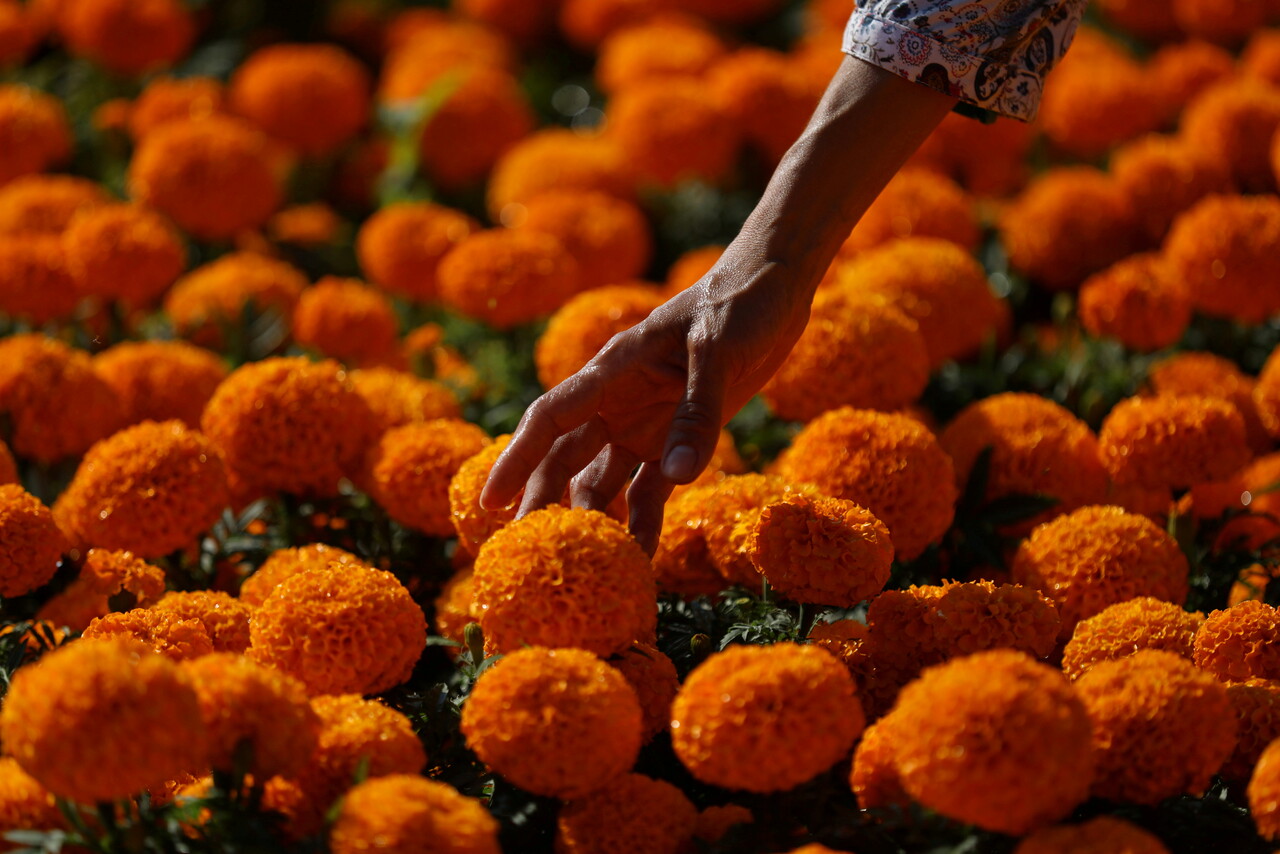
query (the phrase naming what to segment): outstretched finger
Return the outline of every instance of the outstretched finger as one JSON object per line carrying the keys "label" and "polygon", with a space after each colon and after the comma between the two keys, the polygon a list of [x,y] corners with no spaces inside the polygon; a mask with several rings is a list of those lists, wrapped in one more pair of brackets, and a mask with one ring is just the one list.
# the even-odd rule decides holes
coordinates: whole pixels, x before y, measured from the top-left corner
{"label": "outstretched finger", "polygon": [[661,532],[665,504],[671,493],[674,485],[662,473],[659,466],[653,463],[645,463],[640,467],[627,492],[627,500],[629,511],[629,526],[633,536],[651,558],[656,550]]}
{"label": "outstretched finger", "polygon": [[573,478],[570,485],[572,506],[601,511],[605,511],[626,485],[639,460],[634,455],[613,445],[607,445],[589,465]]}
{"label": "outstretched finger", "polygon": [[668,435],[661,463],[661,473],[669,482],[682,484],[690,482],[706,467],[712,458],[718,440],[724,403],[726,374],[722,360],[713,354],[711,345],[704,343],[690,343],[687,384],[684,397],[677,407]]}
{"label": "outstretched finger", "polygon": [[558,439],[529,477],[517,516],[519,518],[533,511],[561,501],[572,478],[589,465],[605,445],[605,433],[602,424],[597,420],[592,420]]}

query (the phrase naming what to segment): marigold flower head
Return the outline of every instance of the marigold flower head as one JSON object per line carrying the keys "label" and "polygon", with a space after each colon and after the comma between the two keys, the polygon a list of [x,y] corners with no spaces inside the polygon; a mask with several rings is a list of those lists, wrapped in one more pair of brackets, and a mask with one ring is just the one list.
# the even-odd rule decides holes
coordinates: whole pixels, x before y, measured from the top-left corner
{"label": "marigold flower head", "polygon": [[751,540],[765,506],[797,493],[817,498],[817,491],[806,484],[793,484],[778,476],[749,473],[726,477],[714,483],[714,488],[702,499],[705,503],[697,512],[697,524],[706,543],[706,553],[714,568],[722,577],[721,588],[726,582],[751,587],[759,585],[760,575],[751,558]]}
{"label": "marigold flower head", "polygon": [[578,285],[581,290],[620,283],[637,278],[648,265],[654,247],[649,225],[642,210],[633,203],[599,191],[570,189],[542,193],[528,200],[523,213],[512,225],[549,234],[557,238],[578,262],[580,270]]}
{"label": "marigold flower head", "polygon": [[1252,679],[1227,685],[1227,693],[1236,716],[1238,728],[1235,750],[1218,773],[1224,780],[1241,785],[1247,784],[1265,748],[1280,736],[1280,682],[1263,679]]}
{"label": "marigold flower head", "polygon": [[0,555],[0,595],[7,598],[20,596],[42,586],[53,578],[66,543],[49,509],[17,483],[0,484],[0,541],[4,544]]}
{"label": "marigold flower head", "polygon": [[137,205],[114,205],[89,210],[77,215],[61,238],[67,265],[81,293],[106,299],[119,299],[138,305],[146,305],[158,298],[186,268],[186,250],[178,234],[163,217]]}
{"label": "marigold flower head", "polygon": [[89,355],[41,334],[18,334],[0,340],[0,410],[12,421],[11,448],[19,456],[50,463],[83,453],[95,442],[119,428],[123,421],[120,402],[110,387],[94,372]]}
{"label": "marigold flower head", "polygon": [[622,674],[589,652],[579,649],[552,649],[534,646],[511,652],[495,667],[481,675],[463,708],[461,727],[468,746],[489,766],[516,785],[538,794],[570,799],[587,795],[629,771],[641,746],[643,719],[639,699]]}
{"label": "marigold flower head", "polygon": [[1078,309],[1082,325],[1091,335],[1115,338],[1130,349],[1145,351],[1157,350],[1174,345],[1181,339],[1190,323],[1192,307],[1189,289],[1162,255],[1155,253],[1144,253],[1126,258],[1086,279],[1080,287]]}
{"label": "marigold flower head", "polygon": [[202,417],[202,429],[225,459],[228,471],[249,485],[267,491],[325,495],[336,494],[340,479],[357,471],[376,429],[370,408],[353,388],[346,373],[333,361],[313,363],[301,358],[275,358],[244,365],[233,372],[216,390]]}
{"label": "marigold flower head", "polygon": [[1094,773],[1089,720],[1084,706],[1062,674],[1013,649],[977,653],[925,670],[921,678],[904,688],[892,713],[884,719],[885,735],[893,746],[895,766],[905,791],[917,802],[948,817],[999,832],[1020,835],[1061,818],[1086,798]]}
{"label": "marigold flower head", "polygon": [[726,247],[719,245],[711,245],[687,251],[675,260],[669,268],[666,281],[666,294],[671,296],[684,290],[701,280],[714,266],[723,254]]}
{"label": "marigold flower head", "polygon": [[87,179],[62,175],[28,175],[12,180],[0,187],[0,234],[17,234],[26,237],[34,233],[61,234],[78,214],[107,204],[111,201],[101,186]]}
{"label": "marigold flower head", "polygon": [[1153,81],[1156,93],[1163,103],[1166,116],[1171,119],[1176,118],[1199,93],[1237,74],[1236,58],[1227,50],[1204,41],[1191,39],[1163,46],[1152,54],[1146,68]]}
{"label": "marigold flower head", "polygon": [[667,728],[670,718],[670,707],[679,688],[679,678],[673,662],[655,646],[645,643],[637,643],[608,659],[608,663],[620,672],[635,691],[641,705],[643,725],[643,740],[647,742]]}
{"label": "marigold flower head", "polygon": [[216,78],[195,76],[180,78],[160,77],[150,81],[130,107],[128,122],[130,134],[136,143],[162,125],[171,122],[195,121],[226,113],[226,94],[224,85]]}
{"label": "marigold flower head", "polygon": [[973,199],[952,180],[935,172],[921,169],[906,169],[897,174],[879,195],[856,225],[840,249],[840,257],[846,258],[897,239],[912,237],[925,237],[948,241],[968,250],[975,250],[980,240],[980,231]]}
{"label": "marigold flower head", "polygon": [[58,99],[24,86],[4,85],[0,87],[0,165],[0,187],[18,177],[41,172],[66,160],[72,152],[72,138],[69,124],[64,108]]}
{"label": "marigold flower head", "polygon": [[1259,323],[1280,311],[1280,288],[1274,287],[1279,266],[1273,248],[1280,235],[1280,198],[1219,195],[1206,197],[1176,219],[1165,243],[1165,253],[1190,289],[1195,307],[1206,313],[1229,317],[1245,323]]}
{"label": "marigold flower head", "polygon": [[1157,0],[1100,0],[1099,7],[1103,15],[1110,23],[1127,33],[1147,41],[1160,42],[1174,40],[1182,35],[1173,15],[1171,4]]}
{"label": "marigold flower head", "polygon": [[188,52],[195,37],[195,24],[191,12],[178,0],[63,0],[59,5],[56,21],[60,33],[70,53],[88,58],[117,74],[135,76],[174,64]]}
{"label": "marigold flower head", "polygon": [[1247,192],[1274,192],[1277,186],[1270,162],[1270,142],[1280,124],[1280,88],[1255,79],[1245,78],[1225,81],[1202,92],[1187,108],[1182,118],[1181,133],[1188,143],[1229,166],[1238,185]]}
{"label": "marigold flower head", "polygon": [[1155,244],[1164,239],[1177,216],[1208,195],[1231,192],[1234,186],[1229,164],[1180,137],[1151,134],[1116,149],[1111,161],[1111,173],[1129,199],[1148,240]]}
{"label": "marigold flower head", "polygon": [[[474,603],[474,575],[471,567],[459,570],[446,581],[434,602],[434,612],[432,622],[434,633],[460,644],[465,644],[464,634],[467,625],[476,621],[478,615]],[[456,647],[451,653],[460,652]]]}
{"label": "marigold flower head", "polygon": [[212,641],[202,622],[178,614],[145,608],[137,608],[129,611],[110,613],[92,620],[81,636],[86,640],[108,641],[124,639],[135,641],[153,652],[176,662],[194,659],[215,652]]}
{"label": "marigold flower head", "polygon": [[401,11],[387,24],[385,38],[387,48],[385,66],[379,82],[380,98],[391,101],[402,100],[421,94],[423,68],[441,69],[477,65],[510,70],[518,67],[517,49],[498,29],[435,9],[414,8]]}
{"label": "marigold flower head", "polygon": [[1098,767],[1092,794],[1113,800],[1151,805],[1183,793],[1199,795],[1231,754],[1236,742],[1236,720],[1225,686],[1178,654],[1149,648],[1122,659],[1098,663],[1074,683],[1093,723],[1093,745]]}
{"label": "marigold flower head", "polygon": [[26,234],[0,235],[0,311],[11,317],[23,319],[36,326],[70,318],[82,299],[75,280],[67,266],[61,239],[54,234]]}
{"label": "marigold flower head", "polygon": [[1177,604],[1186,598],[1188,591],[1188,563],[1177,542],[1147,517],[1128,513],[1117,507],[1088,506],[1038,526],[1020,546],[1012,563],[1013,581],[1041,590],[1058,604],[1062,621],[1062,640],[1070,637],[1078,622],[1101,612],[1105,607],[1143,595]]}
{"label": "marigold flower head", "polygon": [[617,30],[609,35],[600,46],[593,77],[604,93],[615,93],[631,86],[659,79],[704,78],[710,70],[728,51],[724,41],[697,19],[680,15],[662,15]]}
{"label": "marigold flower head", "polygon": [[292,322],[294,337],[297,343],[352,365],[378,365],[394,361],[398,343],[398,320],[390,303],[382,294],[358,280],[326,276],[302,293],[293,311]]}
{"label": "marigold flower head", "polygon": [[1280,617],[1274,607],[1260,601],[1244,601],[1224,610],[1213,611],[1199,628],[1194,641],[1194,660],[1196,665],[1213,674],[1223,681],[1243,681],[1254,678],[1269,679],[1280,679],[1280,650],[1273,641],[1280,628]]}
{"label": "marigold flower head", "polygon": [[326,44],[275,44],[255,51],[232,75],[228,91],[230,108],[303,155],[315,157],[330,153],[354,137],[368,121],[371,108],[369,74],[355,58],[337,46]]}
{"label": "marigold flower head", "polygon": [[599,512],[553,506],[534,512],[494,533],[481,548],[475,561],[475,594],[488,649],[506,653],[527,644],[581,648],[606,657],[652,635],[656,622],[656,590],[648,558],[622,524]]}
{"label": "marigold flower head", "polygon": [[1147,596],[1140,596],[1107,607],[1098,613],[1078,623],[1063,653],[1062,670],[1071,679],[1076,679],[1097,663],[1126,657],[1142,649],[1156,649],[1175,653],[1188,660],[1192,660],[1194,636],[1204,620],[1203,613],[1186,611],[1177,604],[1163,601]]}
{"label": "marigold flower head", "polygon": [[239,594],[240,600],[256,607],[262,604],[275,589],[288,578],[310,569],[325,570],[331,565],[371,567],[357,556],[345,550],[321,543],[315,543],[300,547],[280,549],[272,553],[253,574],[243,582]]}
{"label": "marigold flower head", "polygon": [[850,778],[850,785],[861,809],[881,809],[894,806],[907,807],[911,802],[910,796],[903,790],[895,763],[896,745],[890,738],[886,727],[891,723],[883,718],[865,729],[855,750]]}
{"label": "marigold flower head", "polygon": [[1172,0],[1171,4],[1176,23],[1187,36],[1231,46],[1241,43],[1250,35],[1264,27],[1269,17],[1274,17],[1273,7],[1269,7],[1267,3],[1254,0],[1228,0],[1218,3],[1201,0]]}
{"label": "marigold flower head", "polygon": [[800,135],[817,105],[824,88],[785,53],[760,47],[741,48],[715,62],[706,78],[706,84],[717,106],[738,128],[746,142],[759,151],[769,163],[777,163]]}
{"label": "marigold flower head", "polygon": [[344,798],[328,839],[335,854],[360,854],[381,849],[438,854],[500,854],[497,822],[481,802],[464,796],[447,784],[408,774],[394,774],[367,780],[354,787]]}
{"label": "marigold flower head", "polygon": [[1061,825],[1037,831],[1020,842],[1013,854],[1088,854],[1105,851],[1117,854],[1169,854],[1169,849],[1153,834],[1125,820],[1111,816],[1102,815],[1076,825]]}
{"label": "marigold flower head", "polygon": [[380,432],[410,424],[427,422],[439,419],[456,419],[461,417],[461,411],[457,397],[449,387],[437,381],[420,378],[408,372],[382,367],[351,371],[350,377],[354,387],[371,409]]}
{"label": "marigold flower head", "polygon": [[[837,660],[821,649],[786,642],[768,646],[733,646],[707,659],[687,677],[671,709],[672,745],[679,759],[697,779],[714,785],[757,792],[785,791],[813,778],[847,754],[866,723],[849,673]],[[801,732],[808,733],[802,740],[794,737]]]}
{"label": "marigold flower head", "polygon": [[[54,795],[25,771],[16,760],[10,757],[0,758],[0,833],[7,834],[11,831],[50,830],[61,829],[65,824],[65,819],[58,807]],[[6,843],[6,850],[14,850],[15,846],[11,843]]]}
{"label": "marigold flower head", "polygon": [[200,714],[208,734],[210,764],[214,770],[231,771],[237,766],[237,755],[249,745],[253,761],[245,770],[259,778],[292,774],[302,769],[317,746],[321,720],[310,706],[303,685],[287,675],[257,664],[238,654],[218,652],[185,664],[184,669],[191,676],[200,704]]}
{"label": "marigold flower head", "polygon": [[156,421],[179,420],[191,427],[198,427],[203,409],[217,387],[227,375],[228,369],[222,359],[210,351],[179,341],[120,342],[93,357],[93,369],[115,392],[124,408],[126,421],[132,424],[147,420]]}
{"label": "marigold flower head", "polygon": [[722,482],[709,482],[674,493],[665,508],[658,546],[653,558],[654,573],[658,587],[663,593],[673,593],[690,598],[702,595],[714,595],[724,588],[726,583],[711,556],[706,536],[712,525],[729,524],[721,518],[722,495],[719,491]]}
{"label": "marigold flower head", "polygon": [[1139,63],[1118,48],[1113,51],[1078,54],[1071,52],[1055,67],[1053,76],[1046,80],[1038,121],[1046,136],[1059,149],[1075,157],[1092,158],[1103,154],[1117,144],[1158,129],[1164,120],[1162,104],[1155,94],[1155,83]]}
{"label": "marigold flower head", "polygon": [[1243,417],[1231,402],[1214,398],[1190,396],[1162,396],[1151,398],[1130,398],[1117,404],[1105,419],[1099,432],[1099,450],[1103,463],[1117,483],[1137,483],[1150,487],[1184,488],[1203,482],[1223,479],[1240,469],[1250,458]]}
{"label": "marigold flower head", "polygon": [[637,324],[664,301],[661,293],[652,287],[640,284],[617,284],[585,291],[571,298],[555,311],[535,347],[534,356],[540,382],[544,388],[549,389],[578,371],[615,335]]}
{"label": "marigold flower head", "polygon": [[78,632],[82,631],[96,618],[111,613],[110,600],[124,591],[131,594],[137,606],[144,607],[158,600],[165,593],[165,575],[162,569],[147,563],[130,552],[95,548],[88,550],[78,576],[67,588],[47,601],[38,612],[39,618]]}
{"label": "marigold flower head", "polygon": [[554,311],[579,290],[579,267],[572,255],[558,239],[545,233],[519,229],[493,229],[472,234],[444,257],[437,271],[441,300],[447,307],[482,320],[501,330],[529,322]]}
{"label": "marigold flower head", "polygon": [[1231,360],[1206,352],[1184,351],[1149,366],[1147,379],[1152,389],[1160,395],[1218,397],[1235,405],[1245,420],[1246,432],[1250,448],[1256,452],[1263,452],[1270,448],[1270,441],[1253,399],[1256,380],[1245,373]]}
{"label": "marigold flower head", "polygon": [[610,100],[607,113],[606,135],[619,146],[630,163],[640,183],[671,187],[688,178],[714,182],[723,177],[733,165],[739,149],[740,133],[701,83],[685,80],[641,82],[620,92]]}
{"label": "marigold flower head", "polygon": [[357,237],[356,250],[362,270],[369,279],[389,291],[414,300],[428,302],[433,301],[438,297],[437,269],[443,257],[455,246],[480,228],[479,224],[468,215],[445,206],[429,203],[402,203],[384,207],[368,218],[362,226]]}
{"label": "marigold flower head", "polygon": [[187,232],[201,240],[226,241],[241,231],[263,226],[284,199],[278,156],[273,144],[261,131],[243,121],[228,117],[214,116],[202,121],[169,122],[148,133],[140,142],[128,169],[129,194],[170,217]]}
{"label": "marigold flower head", "polygon": [[216,347],[222,343],[222,325],[238,324],[247,308],[262,312],[272,311],[289,317],[308,283],[306,277],[294,267],[284,261],[248,252],[233,252],[198,268],[178,280],[166,297],[164,307],[178,333],[201,344]]}
{"label": "marigold flower head", "polygon": [[[302,681],[311,694],[352,692],[370,694],[387,690],[407,680],[424,647],[426,623],[421,609],[392,573],[333,562],[327,569],[306,570],[282,581],[254,613],[251,623],[251,656],[260,663],[272,666]],[[306,645],[296,644],[296,638],[306,635],[310,639]],[[325,626],[325,632],[315,633],[314,627]]]}
{"label": "marigold flower head", "polygon": [[234,653],[238,654],[246,651],[250,643],[249,625],[253,610],[249,605],[222,591],[201,590],[197,591],[167,593],[151,607],[156,610],[172,613],[183,619],[193,619],[199,621],[205,628],[217,652]]}
{"label": "marigold flower head", "polygon": [[565,805],[557,817],[556,850],[565,854],[594,854],[598,852],[641,852],[654,854],[686,850],[694,836],[698,819],[697,809],[679,788],[665,781],[632,773],[621,776],[607,786]]}
{"label": "marigold flower head", "polygon": [[536,0],[530,3],[519,0],[460,0],[454,8],[468,18],[483,24],[525,46],[539,44],[553,24],[560,5],[559,0]]}
{"label": "marigold flower head", "polygon": [[510,434],[505,434],[486,445],[459,466],[450,481],[448,491],[451,520],[461,545],[472,555],[498,530],[510,523],[514,519],[520,500],[515,500],[506,508],[491,510],[480,507],[479,496],[498,457],[510,441]]}
{"label": "marigold flower head", "polygon": [[957,114],[948,114],[909,161],[909,167],[929,169],[948,176],[970,192],[979,196],[1004,196],[1016,191],[1025,184],[1030,170],[1025,163],[1036,133],[1030,124],[1002,117],[993,124],[985,124]]}
{"label": "marigold flower head", "polygon": [[929,544],[940,539],[952,522],[956,497],[954,466],[934,435],[917,421],[904,415],[843,407],[826,413],[810,421],[776,462],[776,473],[790,482],[811,484],[822,494],[853,501],[869,510],[887,526],[898,558],[907,561],[920,555]]}
{"label": "marigold flower head", "polygon": [[1255,767],[1247,789],[1248,806],[1259,834],[1270,841],[1280,838],[1280,739],[1276,739],[1265,749]]}
{"label": "marigold flower head", "polygon": [[560,29],[572,44],[582,50],[593,51],[611,34],[626,27],[643,23],[657,13],[670,11],[668,5],[660,0],[567,0],[560,8],[558,21]]}
{"label": "marigold flower head", "polygon": [[9,68],[21,66],[40,42],[44,34],[43,22],[22,4],[16,0],[3,0],[0,4],[0,68]]}
{"label": "marigold flower head", "polygon": [[491,218],[499,222],[505,219],[504,212],[509,205],[522,205],[543,192],[559,189],[598,190],[622,199],[634,199],[634,174],[628,156],[619,144],[611,138],[582,134],[566,129],[548,128],[531,134],[512,146],[494,166],[487,188],[486,204]]}
{"label": "marigold flower head", "polygon": [[370,495],[392,518],[403,525],[435,537],[448,537],[454,534],[449,497],[450,482],[462,464],[482,450],[490,439],[480,427],[458,419],[444,418],[421,423],[410,424],[388,430],[369,451],[366,477]]}

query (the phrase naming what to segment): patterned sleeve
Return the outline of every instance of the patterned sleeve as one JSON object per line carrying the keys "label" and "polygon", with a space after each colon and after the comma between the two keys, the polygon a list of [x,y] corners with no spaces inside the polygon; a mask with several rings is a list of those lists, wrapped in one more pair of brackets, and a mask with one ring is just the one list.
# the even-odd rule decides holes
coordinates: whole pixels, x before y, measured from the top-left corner
{"label": "patterned sleeve", "polygon": [[859,0],[845,31],[843,52],[960,99],[962,103],[1025,121],[1033,119],[1038,108],[1044,77],[1068,48],[1088,0]]}

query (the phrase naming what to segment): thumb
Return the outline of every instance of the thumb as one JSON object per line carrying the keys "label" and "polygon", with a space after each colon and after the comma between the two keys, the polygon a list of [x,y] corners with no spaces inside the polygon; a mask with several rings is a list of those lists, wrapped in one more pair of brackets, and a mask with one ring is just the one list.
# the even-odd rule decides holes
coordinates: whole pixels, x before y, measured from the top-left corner
{"label": "thumb", "polygon": [[673,483],[689,483],[710,463],[718,440],[724,403],[725,373],[722,361],[709,353],[708,345],[690,345],[686,393],[676,410],[670,427],[661,465],[661,472],[665,478]]}

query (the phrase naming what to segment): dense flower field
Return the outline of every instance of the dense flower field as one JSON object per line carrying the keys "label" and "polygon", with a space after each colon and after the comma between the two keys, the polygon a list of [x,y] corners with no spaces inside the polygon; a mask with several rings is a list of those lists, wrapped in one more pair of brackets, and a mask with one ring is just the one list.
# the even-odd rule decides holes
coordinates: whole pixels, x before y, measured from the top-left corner
{"label": "dense flower field", "polygon": [[626,532],[626,509],[482,510],[478,494],[527,404],[717,262],[837,68],[849,0],[467,0],[413,7],[387,0],[0,0],[0,850],[103,852],[430,852],[434,854],[778,854],[1267,852],[1280,832],[1280,518],[1280,32],[1277,0],[1098,0],[1047,90],[1035,124],[950,115],[851,232],[823,281],[804,335],[773,381],[726,428],[711,469],[672,496],[653,557]]}

